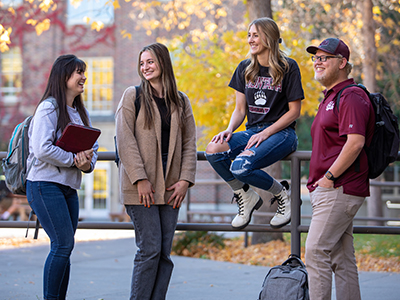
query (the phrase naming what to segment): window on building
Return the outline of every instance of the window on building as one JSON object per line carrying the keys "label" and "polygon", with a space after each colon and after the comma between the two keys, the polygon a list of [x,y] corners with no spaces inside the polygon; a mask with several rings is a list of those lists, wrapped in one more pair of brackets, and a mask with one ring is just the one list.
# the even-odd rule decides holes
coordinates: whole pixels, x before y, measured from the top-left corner
{"label": "window on building", "polygon": [[111,180],[110,176],[111,172],[111,162],[97,162],[96,167],[94,171],[83,175],[81,187],[78,191],[80,211],[80,218],[85,219],[101,218],[103,219],[109,217],[111,202],[110,184]]}
{"label": "window on building", "polygon": [[18,102],[18,97],[21,92],[22,88],[22,59],[21,52],[19,47],[13,47],[8,51],[0,54],[0,69],[1,73],[0,82],[0,93],[2,100],[4,104],[12,104]]}
{"label": "window on building", "polygon": [[100,21],[106,25],[113,24],[114,20],[114,9],[111,1],[107,0],[68,0],[68,9],[67,24],[70,25],[87,24],[85,17],[87,17],[92,21]]}
{"label": "window on building", "polygon": [[92,58],[81,58],[87,63],[86,76],[87,78],[85,86],[84,96],[85,105],[91,115],[108,115],[113,114],[113,57],[94,57]]}

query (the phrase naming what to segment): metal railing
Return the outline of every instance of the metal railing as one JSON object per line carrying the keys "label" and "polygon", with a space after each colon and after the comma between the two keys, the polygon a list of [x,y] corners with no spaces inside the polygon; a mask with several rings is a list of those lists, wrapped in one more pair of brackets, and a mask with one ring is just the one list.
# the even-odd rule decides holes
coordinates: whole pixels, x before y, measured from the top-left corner
{"label": "metal railing", "polygon": [[[291,204],[292,216],[291,223],[279,229],[274,229],[269,225],[251,224],[237,232],[290,232],[291,236],[291,253],[296,254],[300,256],[301,252],[301,233],[308,232],[309,226],[301,225],[301,212],[300,208],[301,202],[300,196],[301,180],[300,172],[301,162],[310,160],[311,155],[311,151],[296,151],[284,159],[289,160],[291,164]],[[224,232],[237,230],[233,229],[230,224],[206,223],[178,223],[177,230],[186,231],[219,231]],[[133,229],[133,224],[126,222],[87,222],[83,221],[78,223],[78,228],[83,229]],[[354,226],[353,233],[370,234],[400,234],[400,227],[376,226]],[[1,221],[0,228],[26,228],[27,226],[34,227],[35,222],[19,221]],[[98,160],[103,161],[113,161],[115,158],[115,152],[99,152]],[[371,181],[371,185],[384,186],[400,186],[400,182],[387,182]],[[197,152],[197,160],[206,160],[204,152]],[[0,158],[4,158],[7,154],[4,152],[0,152]],[[374,219],[376,218],[363,218],[366,220]],[[399,152],[398,161],[400,156]]]}

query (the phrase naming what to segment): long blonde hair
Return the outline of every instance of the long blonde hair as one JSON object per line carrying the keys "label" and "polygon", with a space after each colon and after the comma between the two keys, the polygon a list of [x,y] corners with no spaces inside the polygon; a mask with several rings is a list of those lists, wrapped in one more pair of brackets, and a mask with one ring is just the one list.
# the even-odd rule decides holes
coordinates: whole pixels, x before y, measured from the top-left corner
{"label": "long blonde hair", "polygon": [[[261,38],[262,44],[265,47],[269,50],[268,64],[269,66],[269,72],[273,80],[272,85],[275,86],[281,83],[285,74],[289,68],[289,64],[285,53],[279,49],[279,44],[281,40],[279,28],[274,20],[266,17],[253,20],[248,27],[248,32],[253,24]],[[257,78],[259,75],[259,66],[257,58],[257,55],[250,54],[251,64],[245,69],[245,77],[246,83],[251,82],[255,83]]]}
{"label": "long blonde hair", "polygon": [[140,88],[141,86],[141,92],[139,100],[140,102],[140,106],[144,108],[145,118],[144,128],[151,128],[153,123],[154,115],[153,109],[151,104],[154,100],[153,95],[155,92],[149,81],[144,77],[140,69],[140,62],[142,53],[146,51],[150,52],[153,58],[160,69],[161,73],[161,79],[162,87],[168,111],[169,117],[176,109],[181,110],[180,113],[179,126],[182,126],[184,121],[184,115],[185,101],[178,91],[173,69],[172,62],[169,53],[168,48],[164,45],[160,43],[154,43],[144,47],[140,52],[138,60],[138,73],[141,79]]}

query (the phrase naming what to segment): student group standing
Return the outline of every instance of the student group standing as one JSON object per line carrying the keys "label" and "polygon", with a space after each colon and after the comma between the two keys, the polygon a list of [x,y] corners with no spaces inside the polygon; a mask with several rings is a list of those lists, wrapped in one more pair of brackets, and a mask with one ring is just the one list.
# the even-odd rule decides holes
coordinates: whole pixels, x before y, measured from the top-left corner
{"label": "student group standing", "polygon": [[[174,265],[170,255],[180,207],[190,186],[194,186],[197,160],[195,121],[189,98],[178,89],[168,48],[159,42],[144,46],[138,56],[139,85],[128,87],[123,94],[116,112],[116,137],[119,161],[120,196],[134,227],[137,247],[131,281],[130,300],[163,300],[166,296]],[[313,212],[306,247],[306,262],[309,278],[311,300],[329,300],[334,272],[338,299],[361,299],[352,236],[353,218],[369,192],[368,167],[364,146],[370,144],[374,125],[373,109],[366,94],[356,87],[346,89],[342,96],[339,111],[335,110],[335,98],[340,90],[355,81],[348,78],[351,71],[350,52],[346,44],[338,38],[328,38],[318,46],[309,46],[306,51],[313,55],[315,77],[326,89],[311,129],[312,151],[308,184]],[[241,230],[250,223],[253,212],[261,207],[265,201],[253,190],[252,186],[269,191],[279,206],[270,223],[273,228],[279,228],[291,222],[290,186],[287,181],[278,181],[263,169],[285,157],[296,150],[298,141],[295,131],[296,120],[299,116],[304,95],[298,64],[278,48],[282,40],[277,24],[270,18],[259,18],[250,23],[248,29],[249,58],[241,61],[234,72],[229,85],[236,93],[236,103],[228,127],[213,137],[206,149],[206,158],[217,173],[231,188],[239,210],[232,222],[233,229]],[[73,55],[62,55],[53,65],[45,92],[36,109],[29,134],[31,154],[27,162],[37,159],[27,179],[27,197],[51,241],[51,249],[44,266],[43,283],[44,299],[66,299],[70,269],[70,257],[74,244],[74,236],[78,222],[79,203],[76,190],[81,186],[81,172],[93,172],[97,158],[97,142],[92,149],[75,154],[65,151],[53,144],[69,122],[91,126],[89,116],[81,98],[85,81],[85,63]],[[246,118],[246,131],[235,132]],[[356,171],[353,166],[359,157],[361,169]]]}

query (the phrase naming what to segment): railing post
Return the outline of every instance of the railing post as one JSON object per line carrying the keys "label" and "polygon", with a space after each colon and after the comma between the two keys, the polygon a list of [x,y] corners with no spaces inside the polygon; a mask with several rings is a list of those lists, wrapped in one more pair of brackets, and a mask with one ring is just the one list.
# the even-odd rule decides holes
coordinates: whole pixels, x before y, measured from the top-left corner
{"label": "railing post", "polygon": [[291,156],[291,253],[299,256],[300,258],[301,252],[301,234],[299,230],[299,227],[301,223],[301,211],[300,207],[301,203],[300,195],[301,183],[300,177],[301,173],[300,171],[301,163],[300,159],[293,153]]}

